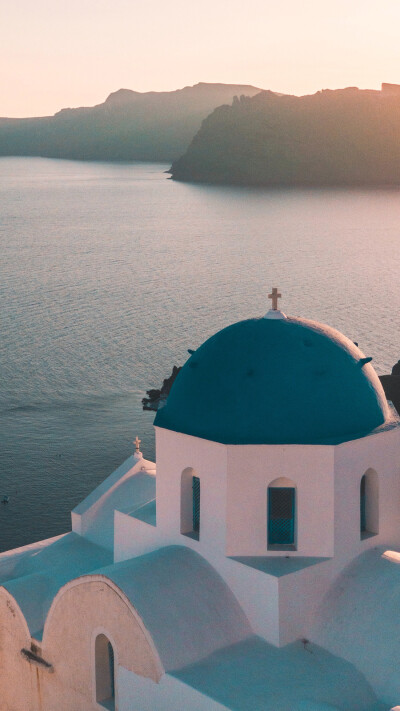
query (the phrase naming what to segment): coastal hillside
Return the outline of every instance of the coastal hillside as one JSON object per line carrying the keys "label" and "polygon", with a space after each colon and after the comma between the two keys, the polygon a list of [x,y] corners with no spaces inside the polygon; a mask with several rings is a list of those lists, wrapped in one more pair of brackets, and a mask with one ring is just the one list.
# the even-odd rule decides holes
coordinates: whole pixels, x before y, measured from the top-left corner
{"label": "coastal hillside", "polygon": [[384,84],[381,91],[361,90],[354,88],[321,91],[313,95],[299,97],[287,95],[279,95],[266,91],[251,98],[234,99],[232,105],[219,107],[206,119],[184,155],[174,163],[171,169],[172,177],[176,180],[228,184],[279,186],[284,185],[320,186],[327,185],[387,185],[400,183],[400,86]]}
{"label": "coastal hillside", "polygon": [[206,116],[221,104],[230,104],[236,95],[254,96],[262,90],[246,85],[200,83],[193,86],[170,92],[151,92],[143,93],[122,89],[111,94],[104,103],[88,108],[64,109],[51,117],[19,119],[0,118],[0,156],[37,156],[89,160],[134,160],[170,162],[177,158],[184,152]]}

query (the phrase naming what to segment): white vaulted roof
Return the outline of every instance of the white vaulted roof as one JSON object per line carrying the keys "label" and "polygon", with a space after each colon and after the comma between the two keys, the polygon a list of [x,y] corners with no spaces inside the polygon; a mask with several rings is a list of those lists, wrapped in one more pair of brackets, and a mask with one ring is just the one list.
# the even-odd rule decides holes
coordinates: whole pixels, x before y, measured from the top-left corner
{"label": "white vaulted roof", "polygon": [[139,557],[115,564],[95,572],[108,578],[116,584],[128,598],[142,619],[151,636],[166,670],[177,669],[200,659],[220,648],[233,644],[250,636],[252,631],[243,611],[227,585],[207,561],[189,548],[177,546],[168,546]]}

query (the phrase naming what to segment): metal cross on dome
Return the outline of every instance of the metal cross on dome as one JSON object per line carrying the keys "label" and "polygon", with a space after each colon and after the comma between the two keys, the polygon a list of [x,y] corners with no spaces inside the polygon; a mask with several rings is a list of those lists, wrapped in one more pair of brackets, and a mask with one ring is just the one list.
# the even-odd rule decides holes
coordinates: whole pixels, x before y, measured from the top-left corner
{"label": "metal cross on dome", "polygon": [[136,438],[133,443],[135,444],[136,448],[136,452],[140,452],[140,446],[141,440],[140,440],[137,435]]}
{"label": "metal cross on dome", "polygon": [[272,300],[272,310],[278,310],[278,299],[282,297],[282,295],[278,292],[278,288],[273,287],[275,288],[272,288],[272,293],[267,296]]}

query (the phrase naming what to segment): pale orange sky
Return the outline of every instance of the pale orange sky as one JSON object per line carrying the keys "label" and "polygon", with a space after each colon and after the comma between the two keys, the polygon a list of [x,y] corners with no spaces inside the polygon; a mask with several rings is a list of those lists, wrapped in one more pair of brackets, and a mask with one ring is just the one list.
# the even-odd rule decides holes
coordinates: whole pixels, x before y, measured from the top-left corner
{"label": "pale orange sky", "polygon": [[379,88],[382,81],[400,83],[400,0],[186,0],[0,0],[0,116],[24,116],[47,115],[67,106],[93,105],[102,102],[110,92],[123,87],[140,91],[176,89],[202,81],[251,84],[267,89],[296,94],[311,93],[323,88],[335,88],[354,85],[364,88]]}

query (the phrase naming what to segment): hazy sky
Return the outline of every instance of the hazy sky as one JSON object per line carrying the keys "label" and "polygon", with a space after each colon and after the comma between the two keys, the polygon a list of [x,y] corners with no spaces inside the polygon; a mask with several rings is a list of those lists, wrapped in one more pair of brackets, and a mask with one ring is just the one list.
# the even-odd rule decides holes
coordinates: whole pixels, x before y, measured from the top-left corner
{"label": "hazy sky", "polygon": [[201,82],[249,83],[264,88],[295,94],[311,93],[321,88],[335,88],[354,85],[364,88],[379,88],[381,81],[400,83],[400,0],[41,0],[40,0],[0,0],[0,116],[27,116],[51,114],[63,107],[101,103],[110,92],[122,87],[141,91],[175,89]]}

